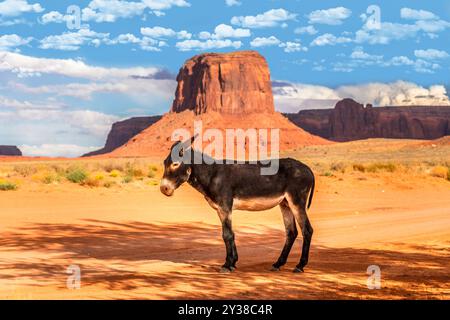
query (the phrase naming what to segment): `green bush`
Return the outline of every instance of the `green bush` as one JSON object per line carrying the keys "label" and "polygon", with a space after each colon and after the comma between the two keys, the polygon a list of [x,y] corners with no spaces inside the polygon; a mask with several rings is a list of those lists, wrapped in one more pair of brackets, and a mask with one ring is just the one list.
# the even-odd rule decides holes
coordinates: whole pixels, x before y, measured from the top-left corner
{"label": "green bush", "polygon": [[16,190],[18,188],[16,184],[10,182],[4,181],[6,182],[0,182],[0,190],[3,191]]}
{"label": "green bush", "polygon": [[124,183],[128,183],[132,182],[133,178],[133,176],[129,175],[128,175],[124,177],[122,181]]}
{"label": "green bush", "polygon": [[80,184],[84,182],[88,177],[88,174],[82,169],[76,168],[78,169],[72,169],[67,172],[66,177],[67,180],[74,183],[78,183]]}

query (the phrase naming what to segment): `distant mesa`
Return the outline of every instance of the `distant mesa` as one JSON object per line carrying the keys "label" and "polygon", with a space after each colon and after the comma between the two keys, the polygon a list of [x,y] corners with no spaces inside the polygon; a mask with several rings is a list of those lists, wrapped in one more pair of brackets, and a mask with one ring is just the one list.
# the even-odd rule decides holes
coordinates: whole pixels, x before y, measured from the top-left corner
{"label": "distant mesa", "polygon": [[286,150],[308,145],[331,143],[329,141],[306,132],[292,123],[279,113],[275,111],[271,86],[270,74],[267,62],[260,54],[254,51],[239,51],[225,54],[209,53],[198,55],[186,61],[180,70],[177,77],[178,84],[171,110],[159,120],[129,140],[125,144],[111,152],[107,156],[120,157],[149,156],[166,154],[173,143],[171,136],[174,130],[181,128],[189,129],[192,134],[194,121],[202,120],[203,129],[214,128],[223,131],[229,128],[254,129],[265,129],[276,128],[280,129],[280,150]]}
{"label": "distant mesa", "polygon": [[16,146],[2,145],[0,145],[0,156],[22,156],[22,153],[20,149]]}
{"label": "distant mesa", "polygon": [[114,150],[123,145],[133,137],[141,132],[150,126],[154,123],[161,119],[161,116],[149,116],[147,117],[136,117],[114,123],[108,135],[107,140],[105,146],[101,149],[83,155],[83,157],[105,154],[110,152]]}
{"label": "distant mesa", "polygon": [[450,107],[444,106],[401,106],[373,107],[370,104],[365,107],[361,104],[351,99],[343,99],[337,103],[334,109],[303,110],[295,114],[286,114],[287,118],[300,127],[311,133],[333,141],[347,141],[372,138],[418,139],[436,139],[445,136],[450,135]]}

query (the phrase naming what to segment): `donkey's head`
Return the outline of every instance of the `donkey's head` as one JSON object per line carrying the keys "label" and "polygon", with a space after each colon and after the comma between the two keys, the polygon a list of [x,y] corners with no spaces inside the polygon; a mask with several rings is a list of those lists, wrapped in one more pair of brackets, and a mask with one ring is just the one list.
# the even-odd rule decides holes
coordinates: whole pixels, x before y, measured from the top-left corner
{"label": "donkey's head", "polygon": [[164,161],[164,173],[160,185],[160,191],[167,196],[172,196],[174,192],[178,187],[189,179],[192,170],[191,165],[191,146],[197,135],[183,142],[179,141],[172,145],[170,153]]}

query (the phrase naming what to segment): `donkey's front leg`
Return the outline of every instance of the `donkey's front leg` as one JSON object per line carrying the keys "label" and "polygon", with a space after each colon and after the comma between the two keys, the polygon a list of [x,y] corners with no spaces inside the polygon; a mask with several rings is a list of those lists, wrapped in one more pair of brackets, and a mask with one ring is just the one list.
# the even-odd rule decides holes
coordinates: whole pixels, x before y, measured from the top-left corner
{"label": "donkey's front leg", "polygon": [[228,206],[219,206],[217,210],[220,219],[222,224],[222,234],[223,238],[226,248],[226,260],[220,271],[223,272],[229,272],[233,271],[236,267],[236,263],[238,259],[237,249],[235,243],[234,237],[234,233],[232,229],[232,213],[231,208],[228,208]]}

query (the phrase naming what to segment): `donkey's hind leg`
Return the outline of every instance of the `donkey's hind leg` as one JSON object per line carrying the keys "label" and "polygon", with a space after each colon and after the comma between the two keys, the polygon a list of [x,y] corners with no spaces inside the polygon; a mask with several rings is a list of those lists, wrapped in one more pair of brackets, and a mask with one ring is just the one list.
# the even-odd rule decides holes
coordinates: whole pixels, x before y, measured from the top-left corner
{"label": "donkey's hind leg", "polygon": [[281,266],[285,265],[286,262],[293,244],[298,234],[294,216],[286,200],[283,200],[280,204],[282,214],[286,232],[286,241],[278,260],[274,263],[272,267],[272,271],[279,271]]}
{"label": "donkey's hind leg", "polygon": [[293,272],[303,272],[304,267],[307,265],[308,261],[310,246],[311,241],[313,233],[313,229],[310,223],[306,213],[306,201],[307,193],[303,192],[300,194],[294,194],[287,197],[289,206],[291,209],[295,218],[301,229],[302,233],[303,241],[301,257],[299,262]]}

